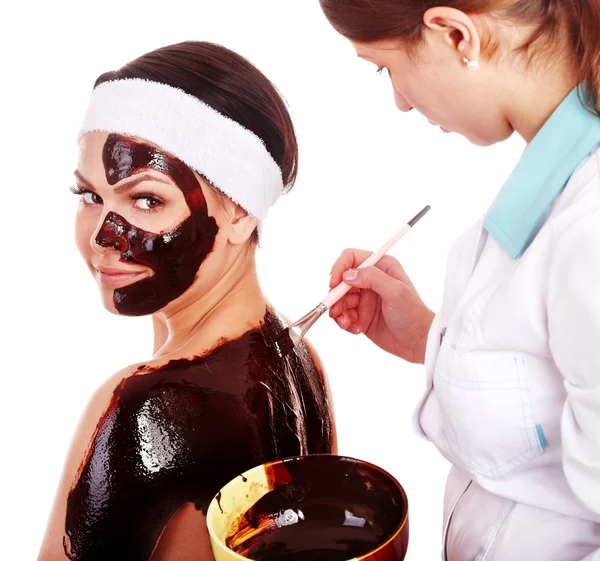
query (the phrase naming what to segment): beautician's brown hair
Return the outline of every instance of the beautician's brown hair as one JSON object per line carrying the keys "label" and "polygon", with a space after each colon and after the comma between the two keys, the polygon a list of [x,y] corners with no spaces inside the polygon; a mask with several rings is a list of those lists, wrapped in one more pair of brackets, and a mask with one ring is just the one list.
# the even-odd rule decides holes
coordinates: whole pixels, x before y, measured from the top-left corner
{"label": "beautician's brown hair", "polygon": [[[584,83],[585,102],[591,111],[600,116],[600,0],[447,0],[442,2],[435,0],[320,0],[321,7],[332,26],[342,35],[354,41],[367,43],[379,40],[398,39],[410,46],[418,44],[423,36],[424,28],[423,17],[427,9],[438,6],[448,6],[469,14],[487,14],[522,25],[532,26],[533,32],[519,50],[528,57],[529,62],[533,62],[538,52],[550,57],[561,35],[567,38],[573,67],[577,70],[579,83]],[[482,42],[484,55],[491,57],[499,46],[484,36]]]}
{"label": "beautician's brown hair", "polygon": [[285,102],[280,93],[267,77],[245,58],[222,46],[208,42],[188,41],[153,50],[128,63],[118,70],[105,73],[98,77],[94,87],[107,81],[132,78],[144,79],[159,82],[180,89],[204,102],[223,115],[230,118],[256,134],[264,143],[267,149],[281,169],[286,192],[292,188],[297,176],[298,158],[298,146],[293,123]]}

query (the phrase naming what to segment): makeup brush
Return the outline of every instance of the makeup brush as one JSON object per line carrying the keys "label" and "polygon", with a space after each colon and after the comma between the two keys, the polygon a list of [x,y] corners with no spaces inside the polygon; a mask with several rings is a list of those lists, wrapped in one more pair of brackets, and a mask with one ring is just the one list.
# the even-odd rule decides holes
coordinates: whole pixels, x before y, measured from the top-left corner
{"label": "makeup brush", "polygon": [[[320,303],[311,311],[279,334],[274,341],[279,354],[283,357],[290,353],[303,338],[307,332],[322,315],[345,295],[352,287],[346,283],[342,281],[337,287],[331,290],[324,300]],[[364,261],[358,268],[362,268],[375,265],[430,209],[429,204],[406,224],[386,243]]]}

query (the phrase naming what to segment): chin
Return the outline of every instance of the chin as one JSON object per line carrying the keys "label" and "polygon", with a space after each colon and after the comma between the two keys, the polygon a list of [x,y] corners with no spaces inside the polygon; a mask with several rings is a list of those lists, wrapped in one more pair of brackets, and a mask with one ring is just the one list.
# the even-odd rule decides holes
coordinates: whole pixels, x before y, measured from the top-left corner
{"label": "chin", "polygon": [[465,136],[469,142],[475,145],[483,147],[490,146],[504,141],[511,137],[514,131],[512,128],[506,128],[501,131],[497,130],[484,132],[481,134],[471,136],[466,134]]}
{"label": "chin", "polygon": [[467,136],[466,138],[471,144],[482,147],[485,147],[493,145],[501,141],[495,140],[486,139],[482,138],[470,137]]}
{"label": "chin", "polygon": [[104,307],[107,311],[115,315],[121,315],[117,310],[114,303],[113,296],[113,291],[101,290],[101,300]]}

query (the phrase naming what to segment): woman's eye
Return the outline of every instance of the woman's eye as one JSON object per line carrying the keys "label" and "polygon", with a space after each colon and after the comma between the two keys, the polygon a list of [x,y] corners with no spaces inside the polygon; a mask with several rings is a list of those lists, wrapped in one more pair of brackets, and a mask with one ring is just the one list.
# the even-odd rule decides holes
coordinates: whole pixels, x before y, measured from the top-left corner
{"label": "woman's eye", "polygon": [[90,191],[85,191],[87,192],[82,193],[82,199],[84,204],[87,205],[91,205],[100,204],[103,202],[101,197],[95,193]]}
{"label": "woman's eye", "polygon": [[91,205],[102,204],[103,202],[102,198],[94,192],[88,189],[80,188],[76,186],[71,186],[70,189],[71,192],[81,197],[81,202],[85,205]]}
{"label": "woman's eye", "polygon": [[146,195],[141,196],[136,196],[134,200],[134,206],[139,209],[145,211],[151,211],[156,209],[163,204],[160,200],[152,196]]}

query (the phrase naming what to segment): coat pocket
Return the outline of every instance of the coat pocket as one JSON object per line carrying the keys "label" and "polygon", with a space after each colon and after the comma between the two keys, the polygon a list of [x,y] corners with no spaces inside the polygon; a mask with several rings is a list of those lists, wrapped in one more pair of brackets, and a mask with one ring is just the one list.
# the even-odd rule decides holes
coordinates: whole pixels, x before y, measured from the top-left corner
{"label": "coat pocket", "polygon": [[543,453],[544,449],[534,417],[527,373],[527,357],[523,354],[501,351],[457,351],[445,340],[441,347],[434,374],[434,383],[439,404],[446,450],[450,460],[462,467],[476,479],[480,476],[498,478],[520,468]]}

